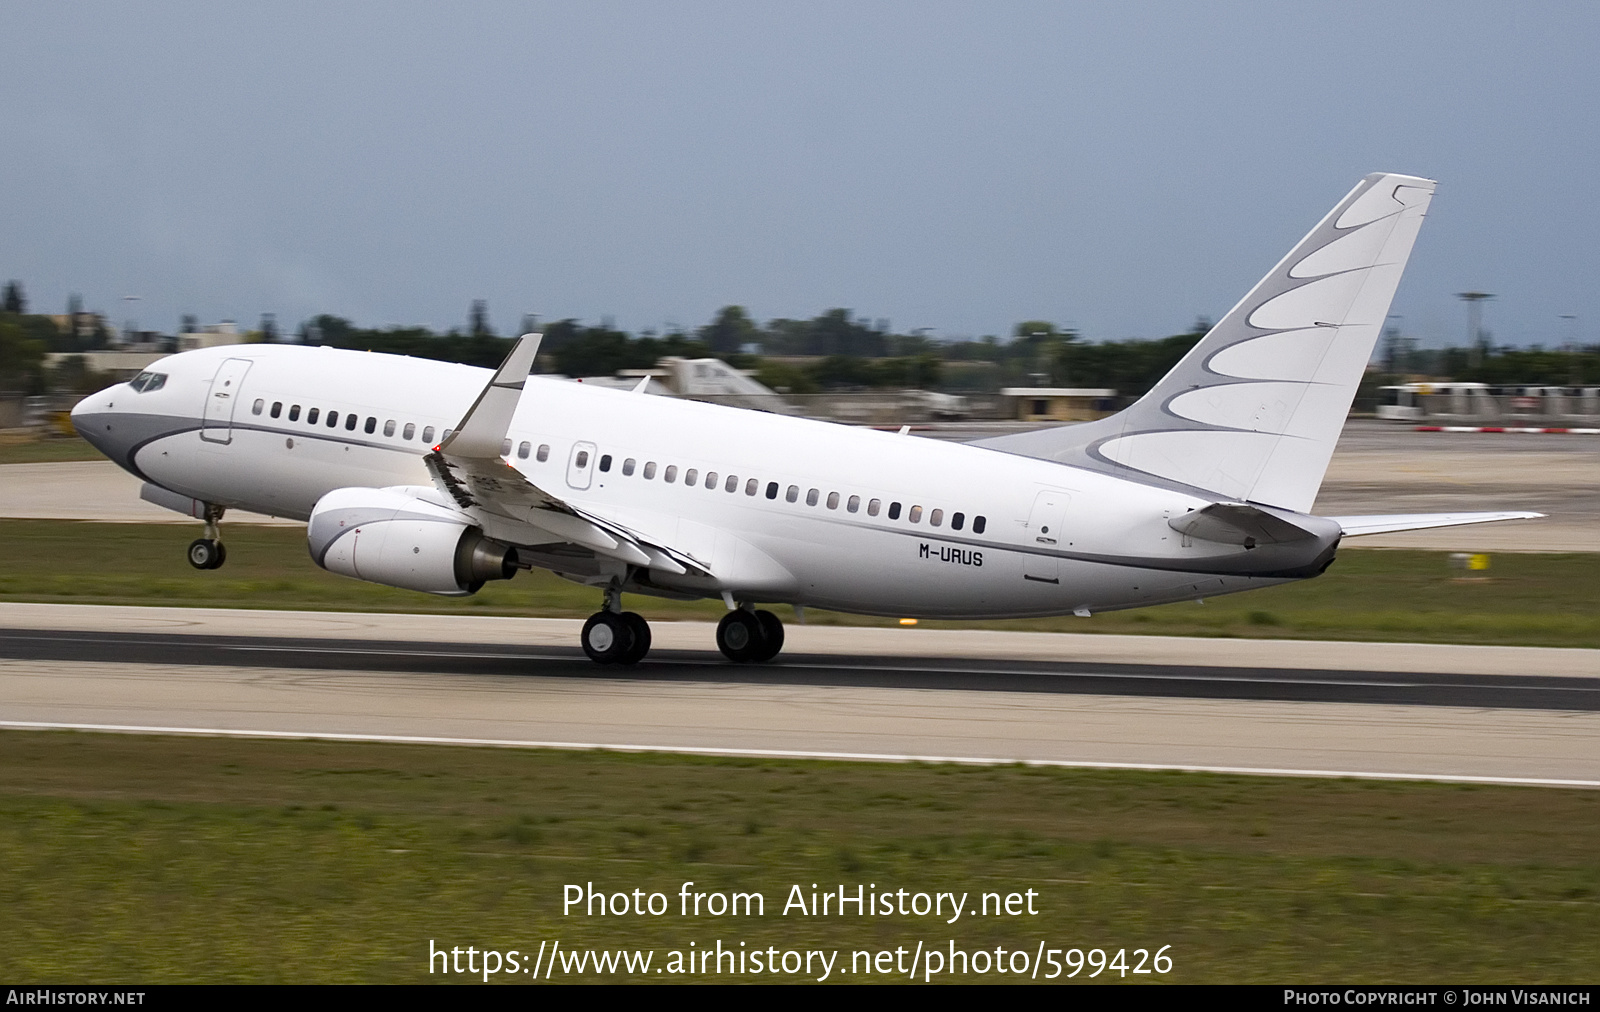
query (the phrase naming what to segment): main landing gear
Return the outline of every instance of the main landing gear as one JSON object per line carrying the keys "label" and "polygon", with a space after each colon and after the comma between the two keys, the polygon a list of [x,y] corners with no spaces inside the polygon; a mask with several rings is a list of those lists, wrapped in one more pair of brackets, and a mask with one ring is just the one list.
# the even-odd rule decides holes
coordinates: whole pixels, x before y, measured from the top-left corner
{"label": "main landing gear", "polygon": [[636,664],[646,656],[651,644],[651,632],[647,621],[637,613],[621,611],[621,590],[609,587],[605,592],[604,608],[590,617],[585,624],[581,636],[582,647],[589,658],[597,663],[631,665]]}
{"label": "main landing gear", "polygon": [[[595,663],[631,666],[643,659],[650,649],[652,636],[648,622],[639,614],[622,610],[620,588],[606,588],[603,609],[587,619],[581,634],[581,645],[586,655]],[[784,643],[784,626],[772,612],[741,607],[728,611],[717,626],[716,639],[718,649],[734,663],[760,663],[772,660],[780,651]]]}
{"label": "main landing gear", "polygon": [[784,644],[784,629],[781,621],[770,611],[738,608],[726,613],[718,625],[716,635],[718,648],[729,660],[739,663],[771,661],[779,652]]}
{"label": "main landing gear", "polygon": [[207,504],[205,516],[205,529],[203,537],[194,541],[188,546],[187,555],[188,561],[195,569],[212,570],[220,568],[226,561],[227,555],[225,547],[221,541],[219,523],[225,511],[222,507]]}

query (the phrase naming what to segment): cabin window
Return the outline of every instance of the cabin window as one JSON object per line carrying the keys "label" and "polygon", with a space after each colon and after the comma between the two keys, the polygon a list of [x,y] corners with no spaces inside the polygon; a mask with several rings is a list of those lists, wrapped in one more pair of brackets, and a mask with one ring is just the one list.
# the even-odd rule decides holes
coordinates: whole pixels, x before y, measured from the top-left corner
{"label": "cabin window", "polygon": [[806,504],[809,506],[813,506],[817,505],[819,497],[819,489],[813,488],[808,491],[806,498]]}
{"label": "cabin window", "polygon": [[537,450],[535,459],[539,462],[544,462],[548,460],[550,449],[549,444],[540,444]]}
{"label": "cabin window", "polygon": [[377,419],[372,416],[368,416],[364,428],[364,433],[371,434],[375,433],[377,425]]}
{"label": "cabin window", "polygon": [[500,449],[500,456],[505,457],[510,455],[512,448],[512,441],[508,438],[503,440]]}
{"label": "cabin window", "polygon": [[737,490],[739,483],[739,479],[734,475],[728,475],[725,481],[724,490],[729,493],[733,493]]}
{"label": "cabin window", "polygon": [[654,480],[657,470],[657,463],[653,461],[648,461],[644,466],[642,473],[644,479],[649,480]]}
{"label": "cabin window", "polygon": [[930,512],[929,521],[931,526],[938,527],[942,525],[943,517],[943,509],[935,509]]}
{"label": "cabin window", "polygon": [[315,425],[318,421],[320,409],[314,407],[309,409],[306,416],[307,425]]}
{"label": "cabin window", "polygon": [[339,417],[338,412],[329,410],[331,411],[327,413],[326,420],[327,427],[335,428]]}
{"label": "cabin window", "polygon": [[965,519],[964,514],[960,512],[955,512],[951,518],[951,529],[959,531],[963,529]]}
{"label": "cabin window", "polygon": [[973,523],[973,531],[976,535],[984,533],[986,526],[986,518],[982,515],[974,517]]}
{"label": "cabin window", "polygon": [[426,444],[433,444],[434,426],[425,426],[421,435],[421,441]]}
{"label": "cabin window", "polygon": [[527,441],[521,441],[518,447],[517,453],[518,459],[528,459],[532,450],[531,442]]}
{"label": "cabin window", "polygon": [[252,405],[252,414],[259,415],[263,412],[265,405],[264,399],[257,398]]}
{"label": "cabin window", "polygon": [[397,424],[395,420],[390,419],[385,421],[383,433],[386,437],[393,437],[395,433]]}
{"label": "cabin window", "polygon": [[752,478],[746,482],[745,494],[752,497],[758,494],[759,487],[759,480]]}
{"label": "cabin window", "polygon": [[859,495],[853,495],[848,499],[846,507],[848,512],[855,513],[859,511],[861,500]]}
{"label": "cabin window", "polygon": [[454,431],[452,428],[444,428],[441,438],[441,443],[450,439]]}
{"label": "cabin window", "polygon": [[712,489],[716,488],[718,476],[716,472],[708,472],[705,479],[705,488]]}
{"label": "cabin window", "polygon": [[785,498],[787,502],[792,503],[797,502],[799,491],[798,486],[791,485],[786,489]]}
{"label": "cabin window", "polygon": [[693,468],[686,469],[684,481],[686,485],[692,486],[697,485],[699,473],[697,469]]}
{"label": "cabin window", "polygon": [[920,522],[923,514],[923,508],[919,505],[913,505],[910,510],[908,520],[914,524]]}
{"label": "cabin window", "polygon": [[622,469],[623,476],[632,476],[636,468],[636,458],[628,458],[623,462]]}
{"label": "cabin window", "polygon": [[828,509],[832,510],[838,508],[840,499],[840,495],[837,491],[829,493],[826,503]]}
{"label": "cabin window", "polygon": [[301,411],[301,406],[297,404],[291,406],[288,417],[290,421],[298,421]]}
{"label": "cabin window", "polygon": [[771,500],[775,500],[778,494],[779,486],[777,482],[768,482],[765,494],[767,499]]}
{"label": "cabin window", "polygon": [[892,502],[889,507],[888,516],[889,520],[898,520],[901,512],[901,504],[898,502]]}
{"label": "cabin window", "polygon": [[274,403],[269,413],[271,418],[276,419],[280,417],[283,406],[282,402],[274,402]]}
{"label": "cabin window", "polygon": [[346,430],[350,431],[354,431],[358,425],[359,419],[355,413],[350,413],[346,415],[345,426]]}
{"label": "cabin window", "polygon": [[589,462],[589,452],[586,450],[580,450],[577,455],[574,462],[577,469],[582,469],[587,467]]}
{"label": "cabin window", "polygon": [[407,441],[412,440],[416,434],[416,428],[415,423],[406,423],[402,431],[402,438]]}
{"label": "cabin window", "polygon": [[599,470],[602,472],[609,472],[612,462],[612,458],[610,454],[605,454],[600,457],[599,464]]}
{"label": "cabin window", "polygon": [[678,472],[678,467],[675,465],[668,465],[665,470],[663,480],[667,483],[673,483],[676,479]]}
{"label": "cabin window", "polygon": [[874,498],[868,504],[867,512],[869,516],[877,516],[881,507],[881,500]]}

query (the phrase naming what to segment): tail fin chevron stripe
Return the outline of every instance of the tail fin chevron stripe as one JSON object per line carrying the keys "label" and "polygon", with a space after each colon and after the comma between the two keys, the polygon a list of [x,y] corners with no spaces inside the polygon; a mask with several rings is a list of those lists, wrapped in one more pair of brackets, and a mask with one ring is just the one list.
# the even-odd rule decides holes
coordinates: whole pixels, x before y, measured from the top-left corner
{"label": "tail fin chevron stripe", "polygon": [[1358,384],[1382,326],[1436,184],[1428,179],[1390,174],[1368,175],[1145,396],[1121,413],[1098,422],[982,441],[978,445],[1100,470],[1129,471],[1225,496],[1305,512],[1311,508]]}

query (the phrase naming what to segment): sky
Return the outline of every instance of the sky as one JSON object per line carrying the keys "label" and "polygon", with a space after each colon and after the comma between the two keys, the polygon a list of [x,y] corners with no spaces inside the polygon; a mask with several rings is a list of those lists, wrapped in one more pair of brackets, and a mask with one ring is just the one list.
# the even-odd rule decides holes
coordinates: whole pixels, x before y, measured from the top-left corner
{"label": "sky", "polygon": [[654,3],[55,3],[3,0],[0,47],[0,277],[22,280],[33,311],[63,312],[71,292],[114,319],[172,332],[183,314],[253,326],[269,311],[286,330],[321,312],[373,326],[464,327],[472,299],[486,299],[495,328],[512,333],[525,313],[643,330],[701,326],[724,304],[744,304],[757,319],[812,317],[835,306],[940,337],[1008,335],[1019,320],[1049,319],[1098,340],[1160,337],[1221,316],[1368,171],[1394,171],[1437,178],[1440,186],[1392,311],[1425,348],[1466,343],[1467,316],[1456,292],[1494,292],[1483,316],[1497,343],[1600,343],[1600,59],[1600,3],[940,3],[936,2]]}

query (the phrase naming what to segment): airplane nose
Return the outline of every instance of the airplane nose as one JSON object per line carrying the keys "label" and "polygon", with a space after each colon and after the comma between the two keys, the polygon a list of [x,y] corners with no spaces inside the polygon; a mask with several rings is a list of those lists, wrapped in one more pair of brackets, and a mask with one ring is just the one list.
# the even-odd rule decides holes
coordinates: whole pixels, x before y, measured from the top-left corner
{"label": "airplane nose", "polygon": [[70,419],[76,432],[98,450],[119,463],[123,463],[114,445],[111,410],[113,402],[105,391],[84,397],[70,410]]}

